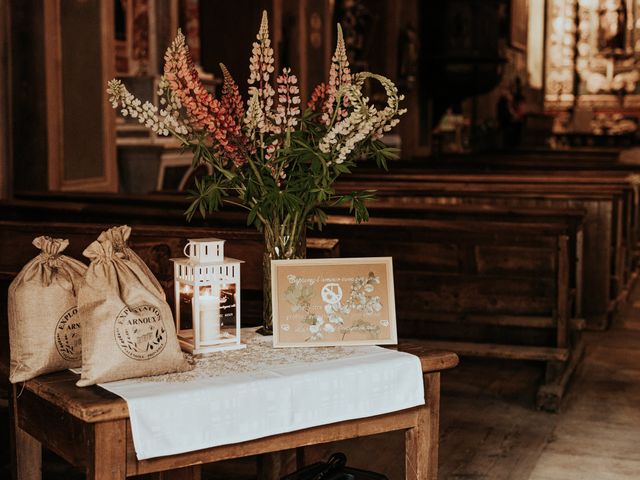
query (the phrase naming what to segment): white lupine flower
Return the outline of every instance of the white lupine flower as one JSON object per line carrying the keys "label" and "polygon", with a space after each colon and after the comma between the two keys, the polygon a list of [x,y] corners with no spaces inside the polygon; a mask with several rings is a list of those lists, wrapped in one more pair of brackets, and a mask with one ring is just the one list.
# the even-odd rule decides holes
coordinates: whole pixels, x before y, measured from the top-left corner
{"label": "white lupine flower", "polygon": [[[346,48],[341,27],[338,23],[337,40],[336,49],[332,58],[332,63],[330,69],[329,82],[327,86],[327,98],[324,105],[324,112],[321,118],[324,124],[329,125],[334,114],[335,105],[336,101],[340,96],[341,89],[351,84],[352,80],[346,50]],[[346,110],[342,107],[348,105],[348,101],[340,100],[343,105],[338,107],[337,120],[344,118],[347,114]]]}
{"label": "white lupine flower", "polygon": [[[405,113],[407,109],[399,109],[398,105],[401,97],[392,81],[382,76],[366,73],[356,74],[356,80],[353,84],[343,87],[338,94],[342,94],[347,98],[352,111],[345,119],[337,122],[321,140],[318,148],[325,154],[333,154],[333,162],[340,164],[346,161],[351,153],[357,148],[358,144],[369,138],[377,139],[397,125],[399,121],[397,117]],[[383,86],[387,95],[387,106],[379,112],[374,106],[368,104],[369,98],[362,96],[362,87],[367,76],[379,81]]]}
{"label": "white lupine flower", "polygon": [[261,133],[268,133],[270,129],[275,92],[273,88],[269,83],[269,75],[274,72],[274,53],[269,36],[267,12],[264,11],[262,17],[260,28],[256,37],[257,41],[253,43],[252,51],[252,55],[250,59],[249,94],[248,109],[251,108],[250,102],[256,94],[258,98],[258,105],[262,113],[262,122],[257,125],[257,130]]}
{"label": "white lupine flower", "polygon": [[257,92],[254,93],[249,100],[248,107],[244,120],[247,131],[247,135],[254,141],[256,137],[256,133],[261,131],[261,126],[264,127],[264,114],[260,107],[260,100]]}
{"label": "white lupine flower", "polygon": [[[167,110],[160,111],[160,115],[157,114],[159,108],[148,102],[142,102],[129,92],[120,80],[114,79],[109,82],[107,91],[110,96],[109,100],[114,108],[121,108],[120,113],[124,116],[129,116],[137,119],[140,124],[144,125],[160,135],[168,135],[172,132],[181,135],[187,135],[190,130],[187,124],[178,120],[175,116],[165,114],[170,109],[175,109],[179,108],[176,103],[172,101],[173,96],[170,92],[167,96]],[[162,85],[163,79],[160,80]]]}

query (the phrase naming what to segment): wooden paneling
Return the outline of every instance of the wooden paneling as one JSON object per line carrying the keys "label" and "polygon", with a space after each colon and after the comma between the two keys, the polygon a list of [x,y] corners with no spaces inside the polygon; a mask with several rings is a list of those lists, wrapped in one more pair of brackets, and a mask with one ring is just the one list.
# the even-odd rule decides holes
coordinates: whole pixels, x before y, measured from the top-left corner
{"label": "wooden paneling", "polygon": [[44,2],[44,35],[47,41],[45,64],[46,77],[48,168],[48,189],[56,190],[117,191],[117,175],[115,145],[115,127],[114,114],[107,100],[106,82],[114,76],[113,2],[88,2],[77,0],[62,1],[56,0]]}
{"label": "wooden paneling", "polygon": [[12,134],[14,185],[15,190],[46,190],[48,186],[47,171],[47,152],[46,83],[44,69],[45,48],[44,31],[43,0],[10,1],[12,58],[11,71],[12,97]]}
{"label": "wooden paneling", "polygon": [[[102,93],[104,89],[102,65],[91,64],[101,57],[100,37],[94,38],[95,22],[90,19],[100,19],[100,2],[65,2],[60,4],[60,32],[62,91],[62,136],[63,156],[62,181],[74,181],[102,176],[104,169],[103,151],[105,147],[102,132],[104,128]],[[77,48],[82,41],[83,48]],[[87,117],[94,120],[89,122]]]}

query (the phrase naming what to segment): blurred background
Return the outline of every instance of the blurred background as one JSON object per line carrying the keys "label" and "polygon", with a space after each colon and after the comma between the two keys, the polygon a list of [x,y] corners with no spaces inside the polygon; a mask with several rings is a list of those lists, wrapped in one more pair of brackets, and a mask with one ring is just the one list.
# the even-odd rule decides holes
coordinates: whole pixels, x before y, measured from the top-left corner
{"label": "blurred background", "polygon": [[179,27],[184,31],[196,63],[210,90],[217,91],[221,80],[217,62],[225,62],[242,88],[246,88],[249,54],[263,8],[269,12],[277,67],[290,66],[300,79],[303,101],[316,84],[326,79],[335,42],[337,21],[343,25],[352,69],[377,71],[394,79],[406,95],[409,112],[387,142],[402,147],[402,159],[421,162],[443,155],[523,147],[563,148],[573,146],[618,147],[634,144],[640,103],[637,64],[640,54],[640,1],[636,0],[303,0],[236,0],[232,2],[205,0],[0,0],[0,194],[4,197],[23,191],[103,191],[129,193],[178,190],[188,185],[190,160],[173,140],[155,137],[138,124],[117,117],[106,100],[105,83],[117,75],[140,97],[154,101],[165,50]]}

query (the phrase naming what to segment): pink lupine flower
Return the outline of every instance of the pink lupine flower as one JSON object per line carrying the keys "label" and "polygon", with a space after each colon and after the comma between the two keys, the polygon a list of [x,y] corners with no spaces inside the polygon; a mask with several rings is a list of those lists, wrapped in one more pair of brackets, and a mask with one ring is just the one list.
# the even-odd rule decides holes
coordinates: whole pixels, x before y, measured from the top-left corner
{"label": "pink lupine flower", "polygon": [[307,104],[307,108],[311,109],[312,111],[317,112],[322,111],[323,107],[325,103],[327,93],[326,90],[326,85],[324,82],[319,84],[315,87]]}
{"label": "pink lupine flower", "polygon": [[278,76],[276,80],[277,84],[278,104],[274,118],[273,133],[281,133],[293,131],[294,127],[298,124],[298,117],[300,114],[300,106],[299,88],[297,85],[297,77],[291,74],[291,68],[283,68],[282,74]]}

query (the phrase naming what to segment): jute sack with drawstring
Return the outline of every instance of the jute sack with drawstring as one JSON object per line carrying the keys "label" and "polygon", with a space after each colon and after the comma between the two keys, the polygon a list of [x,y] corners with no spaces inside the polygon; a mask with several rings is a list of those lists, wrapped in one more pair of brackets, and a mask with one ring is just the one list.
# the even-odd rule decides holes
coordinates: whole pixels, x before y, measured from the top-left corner
{"label": "jute sack with drawstring", "polygon": [[10,285],[8,293],[8,310],[10,353],[10,382],[15,383],[25,381],[42,374],[81,366],[81,324],[77,306],[77,294],[87,267],[83,263],[61,254],[69,244],[68,240],[42,236],[34,239],[32,244],[40,250],[40,254],[26,264]]}
{"label": "jute sack with drawstring", "polygon": [[165,299],[164,291],[147,266],[127,244],[131,229],[126,225],[103,232],[82,254],[91,260],[78,299],[78,308],[84,323],[83,338],[82,371],[78,386],[85,386],[119,380],[183,371],[190,369],[179,347],[172,312]]}

